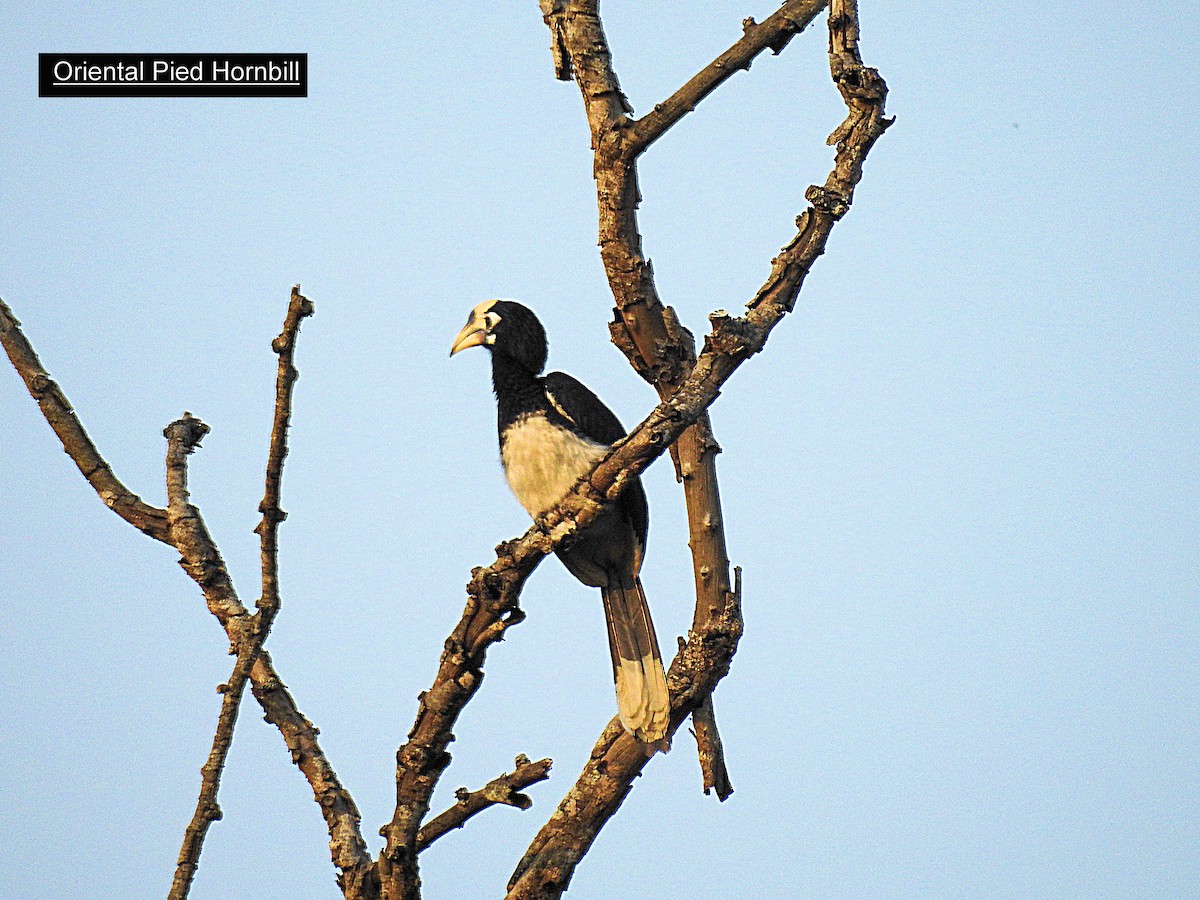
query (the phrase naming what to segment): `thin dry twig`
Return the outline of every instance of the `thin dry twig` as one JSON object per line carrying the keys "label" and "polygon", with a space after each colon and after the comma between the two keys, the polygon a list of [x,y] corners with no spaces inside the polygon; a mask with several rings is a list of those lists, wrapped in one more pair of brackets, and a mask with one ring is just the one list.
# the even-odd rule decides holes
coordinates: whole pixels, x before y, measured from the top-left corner
{"label": "thin dry twig", "polygon": [[295,344],[303,319],[313,314],[313,304],[299,292],[299,284],[292,287],[289,305],[281,333],[272,341],[272,348],[278,356],[275,405],[266,471],[264,496],[259,506],[263,518],[255,529],[261,543],[262,594],[257,604],[259,621],[256,630],[261,644],[280,605],[278,581],[278,525],[287,517],[280,507],[283,462],[288,454],[287,437],[291,414],[291,401],[294,384],[299,374],[294,365]]}
{"label": "thin dry twig", "polygon": [[531,798],[520,792],[531,785],[547,779],[553,762],[547,758],[532,763],[524,754],[516,758],[514,771],[497,777],[477,791],[469,791],[465,788],[459,788],[456,792],[457,803],[431,820],[419,829],[417,840],[418,852],[424,851],[434,842],[452,830],[462,828],[466,822],[476,814],[493,805],[509,805],[521,810],[528,810],[532,804]]}
{"label": "thin dry twig", "polygon": [[737,72],[749,69],[753,60],[767,48],[779,55],[793,37],[803,31],[828,4],[828,0],[789,0],[761,24],[751,18],[743,20],[743,36],[667,99],[655,106],[653,110],[631,125],[628,131],[626,153],[634,155],[640,154],[688,113],[692,112],[701,101]]}
{"label": "thin dry twig", "polygon": [[279,608],[277,526],[286,516],[279,507],[283,462],[287,453],[287,431],[290,420],[292,390],[298,373],[293,364],[294,346],[302,320],[313,313],[312,303],[300,293],[297,284],[293,289],[282,332],[271,344],[278,358],[275,408],[266,471],[265,496],[259,508],[264,517],[255,530],[260,536],[262,559],[262,593],[249,639],[237,648],[237,657],[229,680],[217,688],[223,696],[218,723],[208,758],[201,770],[202,780],[196,809],[185,833],[168,900],[183,900],[189,893],[209,826],[222,816],[217,799],[221,776],[232,740],[241,702],[251,669],[263,646]]}

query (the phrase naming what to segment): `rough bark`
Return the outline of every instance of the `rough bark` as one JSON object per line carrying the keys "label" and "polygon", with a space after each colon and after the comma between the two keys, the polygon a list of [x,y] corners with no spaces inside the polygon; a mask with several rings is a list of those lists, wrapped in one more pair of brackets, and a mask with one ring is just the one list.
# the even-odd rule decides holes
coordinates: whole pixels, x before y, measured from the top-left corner
{"label": "rough bark", "polygon": [[[168,440],[167,469],[169,508],[164,511],[144,503],[121,483],[100,455],[61,389],[48,375],[8,306],[0,299],[0,342],[69,456],[106,505],[132,525],[181,553],[180,564],[200,586],[210,610],[226,631],[233,653],[247,648],[256,631],[255,619],[239,600],[227,570],[197,508],[188,503],[186,460],[208,428],[188,414],[163,431]],[[329,829],[332,859],[342,872],[339,879],[348,898],[378,895],[374,870],[359,828],[359,813],[319,745],[316,728],[300,711],[277,673],[265,648],[253,656],[248,676],[254,694],[264,711],[266,720],[278,727],[294,761],[309,782]],[[223,740],[224,729],[233,730],[232,698],[224,697],[214,745]],[[197,806],[202,817],[219,815],[214,793],[210,801],[202,797]],[[191,852],[186,845],[180,854]]]}
{"label": "rough bark", "polygon": [[0,340],[12,364],[25,383],[47,422],[63,444],[63,448],[104,503],[118,515],[138,529],[159,541],[168,542],[167,511],[145,503],[118,479],[95,447],[63,392],[42,366],[33,348],[20,329],[20,323],[6,304],[0,299]]}
{"label": "rough bark", "polygon": [[[279,605],[277,561],[277,528],[284,515],[278,506],[292,390],[297,374],[292,363],[295,339],[302,319],[312,313],[311,303],[295,287],[282,333],[271,345],[279,356],[275,408],[263,501],[259,506],[264,518],[256,529],[260,537],[262,561],[262,590],[256,615],[251,615],[238,598],[231,579],[197,507],[188,502],[185,462],[209,428],[187,413],[163,431],[168,440],[167,463],[169,540],[181,554],[181,565],[200,586],[209,607],[225,629],[237,659],[230,681],[224,686],[223,716],[234,716],[247,679],[268,720],[280,730],[294,762],[307,779],[328,827],[332,860],[340,870],[339,881],[347,898],[369,897],[374,888],[374,869],[360,830],[360,814],[349,792],[343,787],[317,740],[317,728],[302,714],[274,669],[263,645]],[[194,865],[185,854],[199,851],[194,830],[190,826],[175,877],[183,896]],[[203,790],[196,814],[202,818],[215,807],[215,787],[209,803]],[[208,763],[223,762],[220,730]],[[219,766],[214,773],[205,778],[219,778]]]}
{"label": "rough bark", "polygon": [[[747,304],[747,314],[737,319],[720,310],[709,317],[713,327],[696,362],[662,408],[680,401],[691,410],[693,400],[710,403],[719,387],[745,359],[762,349],[772,328],[793,308],[806,274],[823,251],[833,224],[848,212],[867,152],[891,122],[883,117],[887,87],[876,71],[864,66],[858,52],[857,4],[852,0],[832,0],[829,20],[831,73],[849,112],[828,141],[836,147],[834,167],[823,186],[810,186],[805,196],[812,205],[797,218],[798,233],[773,261],[770,277]],[[509,883],[510,900],[559,897],[566,889],[576,867],[605,823],[617,810],[647,762],[627,736],[610,724],[598,741],[582,774],[528,849]],[[647,347],[669,346],[651,338],[657,326],[628,311],[656,303],[649,264],[641,258],[632,208],[637,196],[632,167],[621,167],[619,150],[610,166],[597,166],[596,177],[601,209],[602,254],[618,304],[617,341],[633,360],[635,351],[643,357],[640,369],[657,385],[674,381],[676,370],[688,368],[683,350],[658,363],[647,355]],[[728,667],[741,632],[740,590],[717,592],[705,586],[698,566],[698,599],[694,627],[670,669],[672,734],[687,713],[704,703]],[[595,3],[568,3],[563,26],[569,47],[579,47],[572,61],[588,110],[598,161],[608,142],[621,140],[601,133],[618,105],[611,98],[603,104],[582,82],[595,74],[606,95],[618,90],[615,77],[605,80],[611,68],[594,13]],[[574,33],[569,13],[573,7],[581,11],[582,27]],[[605,215],[606,199],[622,197]],[[705,597],[717,597],[717,603],[705,604]],[[622,309],[621,299],[634,298]]]}
{"label": "rough bark", "polygon": [[[547,16],[557,45],[565,47],[583,98],[592,137],[602,259],[615,302],[612,338],[638,372],[655,387],[662,400],[670,396],[696,361],[693,335],[679,323],[673,310],[660,302],[650,262],[644,257],[636,210],[640,197],[636,165],[639,155],[737,71],[749,69],[754,58],[769,47],[777,54],[824,9],[827,0],[795,0],[784,4],[762,24],[744,19],[742,37],[647,115],[633,122],[625,115],[632,110],[620,89],[595,1],[562,3]],[[707,412],[671,448],[678,479],[683,482],[696,594],[693,629],[701,629],[720,615],[730,589],[729,565],[716,468],[716,456],[720,451]],[[711,697],[701,704],[695,733],[705,792],[714,787],[722,801],[732,793]]]}
{"label": "rough bark", "polygon": [[519,791],[533,784],[548,779],[552,763],[549,758],[532,762],[523,755],[517,757],[513,772],[497,777],[477,791],[469,791],[465,788],[459,788],[456,792],[457,803],[421,827],[417,839],[418,852],[424,851],[434,842],[452,830],[461,829],[471,817],[493,805],[506,805],[527,811],[532,805],[532,799]]}
{"label": "rough bark", "polygon": [[[168,900],[183,900],[189,893],[209,826],[222,815],[217,799],[221,775],[231,743],[244,691],[252,667],[262,649],[280,605],[278,581],[278,525],[287,516],[280,508],[283,463],[287,453],[287,434],[290,421],[292,391],[299,374],[293,364],[295,343],[302,320],[313,313],[312,303],[299,293],[299,285],[293,287],[283,329],[271,345],[278,356],[275,404],[266,471],[264,496],[259,508],[263,517],[256,530],[260,537],[262,565],[262,593],[257,604],[258,612],[252,620],[249,638],[236,648],[236,659],[230,678],[217,689],[224,696],[210,753],[201,771],[202,781],[196,809],[185,833]],[[167,438],[186,442],[189,415],[167,429]],[[207,427],[193,419],[199,425],[195,444],[207,431]]]}

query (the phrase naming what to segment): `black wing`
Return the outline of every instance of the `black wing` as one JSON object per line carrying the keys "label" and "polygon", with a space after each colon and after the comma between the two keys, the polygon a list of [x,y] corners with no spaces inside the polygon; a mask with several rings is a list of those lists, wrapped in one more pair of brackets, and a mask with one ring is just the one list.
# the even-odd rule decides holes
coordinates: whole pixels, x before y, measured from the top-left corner
{"label": "black wing", "polygon": [[[567,419],[587,437],[600,443],[611,444],[625,436],[626,432],[614,413],[586,386],[570,375],[560,372],[551,372],[542,379],[548,399],[560,415]],[[622,494],[618,505],[624,508],[632,526],[637,543],[634,573],[639,569],[648,531],[648,505],[640,479],[634,478]]]}
{"label": "black wing", "polygon": [[573,377],[561,372],[551,372],[544,377],[543,382],[549,399],[554,408],[588,438],[599,443],[611,444],[625,436],[626,432],[615,415],[590,389]]}

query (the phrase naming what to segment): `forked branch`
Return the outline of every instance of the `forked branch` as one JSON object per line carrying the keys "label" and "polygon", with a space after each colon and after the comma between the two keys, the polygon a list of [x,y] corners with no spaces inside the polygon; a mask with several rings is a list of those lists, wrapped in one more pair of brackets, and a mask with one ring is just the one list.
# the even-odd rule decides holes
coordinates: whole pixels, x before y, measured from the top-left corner
{"label": "forked branch", "polygon": [[[186,459],[207,430],[199,420],[186,414],[164,432],[168,439],[168,495],[172,509],[159,509],[143,502],[119,481],[97,450],[60,388],[48,375],[8,306],[0,299],[0,343],[71,459],[107,506],[143,532],[178,549],[184,569],[200,585],[209,607],[225,630],[233,651],[240,654],[234,677],[244,659],[251,659],[248,678],[267,720],[279,729],[292,757],[308,781],[328,826],[332,859],[342,871],[339,878],[347,897],[378,896],[373,867],[359,828],[359,814],[352,798],[342,785],[317,741],[317,730],[301,712],[276,671],[266,650],[243,655],[261,620],[251,615],[240,601],[221,557],[197,509],[188,502]],[[233,727],[236,705],[226,684],[218,732],[203,776],[211,781],[221,754],[219,747]],[[199,800],[197,810],[202,818],[220,816],[212,788]],[[181,855],[181,863],[194,852],[188,848],[203,836],[191,828]]]}
{"label": "forked branch", "polygon": [[[720,310],[709,317],[713,327],[702,352],[668,401],[658,407],[690,406],[693,400],[711,404],[717,389],[745,359],[762,349],[773,327],[793,308],[806,274],[824,248],[833,225],[848,211],[866,154],[891,122],[883,116],[887,87],[876,71],[863,65],[857,49],[858,23],[855,0],[833,0],[829,17],[831,74],[847,106],[848,116],[829,139],[837,147],[834,166],[823,187],[811,186],[805,195],[812,205],[797,218],[798,233],[773,261],[771,275],[749,303],[747,315],[737,319]],[[581,776],[531,845],[509,884],[509,900],[558,897],[566,888],[579,861],[590,848],[598,832],[619,807],[647,761],[628,736],[610,723],[596,744]],[[657,365],[645,355],[646,343],[638,338],[656,326],[642,324],[640,307],[655,296],[649,266],[640,258],[636,227],[631,225],[636,193],[630,169],[621,170],[618,159],[610,166],[622,176],[615,181],[600,168],[604,139],[593,135],[597,154],[597,182],[601,200],[601,235],[612,235],[604,257],[618,307],[618,324],[629,326],[627,340],[616,342],[642,355],[640,370],[652,374],[656,384],[672,381],[673,366]],[[706,591],[699,591],[695,625],[670,668],[674,730],[687,712],[704,702],[728,667],[740,635],[740,584],[725,593],[725,602],[707,610],[701,608]],[[624,186],[623,205],[610,206],[606,222],[605,185]],[[580,52],[607,59],[607,52],[580,44]],[[675,357],[686,365],[686,353]],[[587,103],[588,88],[580,85]]]}
{"label": "forked branch", "polygon": [[[575,69],[592,134],[602,256],[615,303],[615,318],[610,328],[612,337],[636,371],[650,382],[663,400],[671,395],[696,362],[693,335],[679,323],[673,311],[660,302],[650,262],[644,256],[636,217],[640,195],[636,165],[641,153],[737,71],[748,69],[753,59],[769,47],[777,54],[823,10],[828,0],[788,0],[762,24],[744,20],[742,37],[671,96],[642,118],[631,122],[622,114],[630,108],[620,91],[595,1],[567,3],[547,20],[570,54],[586,62]],[[696,594],[693,628],[700,631],[720,616],[730,588],[728,557],[715,461],[720,450],[705,412],[671,449],[678,479],[683,482]],[[705,793],[714,787],[722,801],[732,793],[711,697],[699,707],[695,731]]]}
{"label": "forked branch", "polygon": [[[202,780],[196,809],[186,830],[168,900],[183,900],[189,893],[209,826],[222,816],[217,800],[221,776],[232,740],[241,702],[251,669],[261,651],[279,607],[277,533],[279,524],[286,516],[279,507],[283,463],[287,450],[287,431],[290,420],[292,389],[298,374],[293,364],[295,342],[301,321],[314,311],[311,302],[300,293],[297,284],[293,288],[282,332],[271,344],[278,358],[275,407],[266,471],[265,496],[259,508],[264,517],[256,529],[260,537],[262,561],[262,594],[247,638],[236,649],[237,657],[229,680],[217,688],[223,698],[218,723],[208,758],[201,770]],[[168,440],[187,446],[189,417],[185,412],[185,417],[167,428]],[[199,422],[198,428],[201,438],[208,428]]]}

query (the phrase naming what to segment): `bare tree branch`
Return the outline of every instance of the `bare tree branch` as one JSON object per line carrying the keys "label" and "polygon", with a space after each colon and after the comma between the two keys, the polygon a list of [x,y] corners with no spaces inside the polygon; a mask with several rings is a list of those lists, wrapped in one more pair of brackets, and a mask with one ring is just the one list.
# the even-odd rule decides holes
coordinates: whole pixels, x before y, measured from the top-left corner
{"label": "bare tree branch", "polygon": [[311,304],[294,289],[283,333],[272,344],[280,357],[277,381],[277,397],[264,500],[260,508],[265,517],[256,530],[263,545],[263,592],[257,616],[251,616],[237,597],[224,564],[197,508],[187,502],[186,459],[208,428],[187,413],[164,431],[168,439],[167,472],[171,542],[181,551],[183,569],[200,585],[210,608],[225,629],[238,659],[226,693],[222,716],[228,704],[235,710],[246,676],[239,674],[247,669],[253,693],[264,710],[266,720],[279,729],[295,763],[308,780],[329,830],[332,860],[341,871],[338,879],[347,897],[371,896],[374,888],[374,869],[360,830],[360,814],[350,794],[345,790],[317,741],[317,728],[302,714],[276,672],[262,644],[278,606],[275,537],[282,514],[278,506],[282,462],[286,452],[286,430],[290,415],[290,394],[296,375],[292,362],[292,349],[300,321],[311,312]]}
{"label": "bare tree branch", "polygon": [[[508,898],[557,898],[565,891],[574,870],[608,820],[615,814],[650,759],[623,729],[616,718],[609,723],[594,746],[582,773],[528,848],[508,884]],[[731,593],[722,616],[710,623],[704,632],[691,631],[668,670],[668,683],[671,691],[672,711],[668,734],[673,735],[690,713],[710,696],[717,682],[725,675],[742,633],[740,597]]]}
{"label": "bare tree branch", "polygon": [[187,457],[198,447],[210,428],[186,411],[182,418],[168,425],[163,432],[167,440],[166,470],[170,542],[181,554],[180,565],[201,588],[210,610],[230,635],[232,645],[236,647],[252,633],[250,615],[239,599],[226,567],[197,507],[191,504],[187,484]]}
{"label": "bare tree branch", "polygon": [[530,536],[538,533],[534,527],[522,539],[497,546],[498,560],[486,569],[473,569],[465,611],[445,645],[432,687],[419,696],[419,710],[407,741],[397,752],[397,801],[392,821],[380,831],[387,841],[377,864],[384,900],[418,897],[420,882],[417,863],[419,827],[429,811],[430,800],[440,777],[452,759],[446,748],[455,739],[452,730],[459,715],[481,685],[487,648],[501,639],[507,629],[525,618],[517,604],[521,586],[551,547],[536,553],[527,548],[521,556],[512,555],[529,538],[529,544],[546,542]]}
{"label": "bare tree branch", "polygon": [[231,743],[241,701],[251,668],[263,646],[279,608],[277,526],[286,516],[279,507],[283,462],[287,453],[287,432],[290,419],[292,390],[298,373],[293,364],[294,346],[301,321],[314,311],[311,302],[300,294],[297,284],[293,289],[282,332],[271,344],[278,356],[276,398],[266,473],[265,496],[259,508],[264,517],[255,530],[260,535],[262,562],[262,591],[250,638],[237,648],[237,657],[229,680],[217,689],[223,694],[222,705],[210,753],[202,769],[202,783],[195,812],[186,830],[168,900],[182,900],[188,895],[209,826],[222,816],[217,800],[221,775]]}
{"label": "bare tree branch", "polygon": [[146,504],[119,481],[88,436],[63,392],[42,366],[34,350],[20,329],[20,324],[8,306],[0,298],[0,340],[12,364],[22,378],[48,423],[63,444],[63,448],[105,504],[125,520],[148,535],[165,543],[169,542],[166,510]]}
{"label": "bare tree branch", "polygon": [[[163,432],[168,438],[168,494],[174,501],[174,511],[158,509],[142,502],[117,480],[88,436],[62,392],[45,371],[8,306],[0,300],[0,342],[68,454],[107,506],[139,529],[180,551],[183,568],[201,586],[209,607],[225,629],[235,653],[254,634],[257,624],[238,598],[224,565],[195,507],[187,503],[186,458],[203,434],[202,423],[187,414]],[[378,896],[375,872],[360,831],[358,810],[332,769],[317,740],[317,730],[301,712],[272,665],[269,654],[263,648],[253,660],[249,674],[252,689],[268,720],[279,729],[294,760],[309,782],[330,831],[331,856],[342,872],[339,879],[348,898]],[[233,699],[227,697],[221,708],[227,728],[232,728],[232,719],[225,713]]]}
{"label": "bare tree branch", "polygon": [[180,900],[187,897],[197,868],[205,837],[211,823],[222,818],[222,812],[217,801],[221,775],[232,739],[240,706],[240,699],[245,687],[248,667],[243,665],[243,659],[240,654],[229,682],[218,686],[218,690],[223,696],[218,722],[210,752],[201,770],[202,782],[195,812],[185,831],[168,900]]}
{"label": "bare tree branch", "polygon": [[[626,355],[633,367],[656,388],[661,399],[668,398],[696,362],[693,336],[659,300],[651,263],[643,256],[637,221],[638,187],[636,161],[639,154],[736,71],[748,68],[753,58],[769,46],[777,53],[825,7],[827,0],[790,0],[760,26],[748,19],[743,23],[744,37],[644,118],[630,123],[612,102],[603,103],[590,98],[621,96],[595,1],[572,3],[553,22],[558,40],[566,41],[569,53],[588,63],[578,67],[577,78],[591,127],[602,256],[616,305],[615,319],[610,328],[614,342]],[[729,589],[729,567],[715,461],[720,450],[706,412],[671,449],[678,479],[683,482],[696,591],[693,629],[703,630],[707,621],[720,615]],[[699,708],[703,723],[698,727],[710,751],[698,753],[705,790],[719,783],[718,797],[723,800],[731,793],[711,697]],[[622,97],[621,110],[629,111]]]}
{"label": "bare tree branch", "polygon": [[[691,81],[655,113],[630,126],[612,103],[604,104],[589,98],[621,95],[595,2],[572,4],[577,17],[558,21],[570,52],[589,64],[579,67],[577,77],[592,134],[601,253],[616,305],[615,319],[610,328],[614,343],[624,352],[633,367],[656,388],[662,400],[670,396],[695,363],[694,337],[659,300],[650,263],[643,255],[636,211],[639,198],[636,156],[685,113],[682,97],[697,102],[733,72],[722,72],[730,59],[743,59],[748,66],[750,52],[768,46],[771,36],[790,35],[795,26],[782,10],[757,30],[761,46],[745,38]],[[707,412],[670,448],[678,477],[684,486],[697,597],[693,628],[701,628],[708,617],[718,616],[729,588],[728,561],[714,458],[719,451]],[[705,785],[720,778],[710,764],[724,765],[723,758],[700,755]],[[648,119],[650,123],[641,138],[633,137]],[[641,140],[639,148],[632,145],[630,140]],[[709,731],[715,734],[715,717]]]}
{"label": "bare tree branch", "polygon": [[[677,408],[684,423],[700,413],[693,404],[710,404],[718,388],[745,359],[762,349],[772,328],[792,309],[805,277],[824,248],[833,225],[848,211],[867,152],[892,121],[883,117],[887,87],[877,72],[864,66],[857,52],[858,21],[856,0],[833,0],[829,17],[831,74],[846,104],[849,114],[829,139],[837,148],[834,167],[823,187],[811,186],[805,195],[812,205],[797,218],[798,233],[773,261],[771,275],[749,303],[746,317],[736,319],[721,310],[709,317],[713,328],[694,367],[670,399],[659,407],[616,452],[603,459],[592,479],[593,484],[664,408]],[[647,761],[630,739],[611,723],[593,749],[591,757],[579,779],[531,845],[509,884],[509,900],[558,897],[566,889],[575,868],[605,823],[618,808]],[[725,607],[717,617],[696,615],[698,624],[670,667],[669,680],[672,693],[672,734],[688,710],[703,702],[729,665],[741,629],[739,590],[728,592]]]}
{"label": "bare tree branch", "polygon": [[256,630],[260,647],[279,607],[277,526],[287,517],[280,507],[282,469],[287,453],[287,435],[290,422],[292,390],[299,374],[294,365],[295,342],[303,319],[313,314],[313,304],[299,292],[299,284],[292,287],[289,305],[282,331],[272,342],[272,348],[278,356],[276,398],[266,471],[264,496],[258,508],[263,517],[255,531],[261,538],[262,594],[257,604],[259,621]]}
{"label": "bare tree branch", "polygon": [[261,646],[256,653],[250,653],[257,623],[238,599],[224,565],[196,507],[187,502],[186,459],[208,428],[185,412],[184,418],[173,423],[164,431],[168,438],[167,471],[172,541],[182,554],[181,565],[202,588],[210,609],[225,628],[240,662],[250,662],[249,677],[254,695],[264,710],[266,720],[280,729],[293,760],[309,782],[329,829],[331,854],[335,865],[342,870],[338,878],[347,897],[369,896],[374,873],[359,826],[361,817],[353,800],[341,784],[318,743],[317,730],[301,712],[272,667],[269,655]]}
{"label": "bare tree branch", "polygon": [[776,54],[780,54],[793,36],[803,31],[828,4],[828,0],[789,0],[762,23],[756,23],[752,17],[743,21],[743,36],[672,95],[629,127],[625,153],[635,156],[641,153],[688,113],[692,112],[703,99],[738,71],[749,69],[752,61],[768,47]]}
{"label": "bare tree branch", "polygon": [[258,655],[250,671],[251,690],[265,713],[264,719],[279,729],[291,754],[291,758],[307,779],[324,818],[330,837],[330,849],[333,862],[340,871],[338,882],[347,900],[367,900],[380,896],[377,875],[360,830],[361,816],[350,793],[344,788],[317,740],[318,730],[298,709],[288,690],[273,669],[269,654],[264,648]]}
{"label": "bare tree branch", "polygon": [[472,792],[460,787],[456,793],[457,803],[427,823],[418,831],[417,844],[418,852],[423,851],[435,841],[450,831],[463,827],[467,820],[488,807],[499,804],[513,806],[524,811],[531,807],[532,799],[519,791],[533,784],[548,779],[552,761],[547,758],[532,763],[525,755],[516,758],[514,771],[498,777],[477,791]]}

